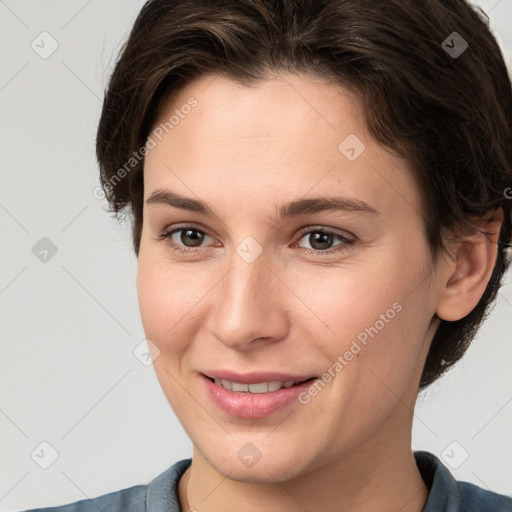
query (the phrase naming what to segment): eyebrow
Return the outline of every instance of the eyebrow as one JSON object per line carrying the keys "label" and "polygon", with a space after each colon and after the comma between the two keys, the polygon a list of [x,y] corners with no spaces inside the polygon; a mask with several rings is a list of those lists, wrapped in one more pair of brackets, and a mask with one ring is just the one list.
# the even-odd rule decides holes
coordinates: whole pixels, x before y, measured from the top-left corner
{"label": "eyebrow", "polygon": [[[295,200],[281,205],[279,212],[280,219],[296,216],[326,211],[357,211],[368,212],[378,214],[379,212],[362,200],[346,197],[339,196],[335,197],[320,197]],[[146,205],[165,205],[201,214],[212,217],[219,217],[206,202],[200,200],[182,196],[168,189],[157,189],[151,193],[146,201]]]}

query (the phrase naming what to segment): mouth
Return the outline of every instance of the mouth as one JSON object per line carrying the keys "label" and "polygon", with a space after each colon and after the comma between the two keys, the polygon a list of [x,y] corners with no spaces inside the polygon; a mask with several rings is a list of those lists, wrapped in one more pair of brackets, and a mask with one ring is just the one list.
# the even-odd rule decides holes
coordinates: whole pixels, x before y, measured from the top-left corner
{"label": "mouth", "polygon": [[[317,377],[306,377],[290,380],[259,380],[255,375],[237,380],[232,380],[206,375],[200,372],[199,376],[203,383],[206,394],[219,411],[232,417],[257,419],[266,417],[285,407],[301,407],[298,397],[310,387]],[[239,380],[251,380],[252,382],[239,382]]]}

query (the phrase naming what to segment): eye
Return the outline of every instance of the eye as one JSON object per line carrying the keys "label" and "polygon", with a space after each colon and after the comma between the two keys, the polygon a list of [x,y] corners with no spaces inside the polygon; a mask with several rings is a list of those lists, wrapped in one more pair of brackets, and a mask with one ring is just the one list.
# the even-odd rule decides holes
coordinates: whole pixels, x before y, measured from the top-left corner
{"label": "eye", "polygon": [[159,240],[169,239],[169,246],[174,250],[185,253],[191,252],[195,249],[204,249],[201,245],[206,239],[212,238],[205,231],[189,225],[172,229],[172,230],[165,232],[158,236]]}
{"label": "eye", "polygon": [[[309,254],[331,255],[338,252],[347,250],[349,246],[355,243],[355,238],[345,236],[335,232],[319,228],[308,228],[304,230],[301,230],[300,235],[303,235],[297,244],[298,246],[302,248]],[[311,249],[303,245],[303,240],[313,248]],[[340,243],[335,244],[336,241]]]}

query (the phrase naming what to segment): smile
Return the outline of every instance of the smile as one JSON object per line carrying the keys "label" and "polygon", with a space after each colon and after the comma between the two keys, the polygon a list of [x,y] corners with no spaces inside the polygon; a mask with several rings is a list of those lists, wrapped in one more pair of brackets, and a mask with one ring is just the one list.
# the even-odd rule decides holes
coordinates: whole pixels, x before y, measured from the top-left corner
{"label": "smile", "polygon": [[278,381],[261,382],[252,384],[240,383],[224,379],[215,378],[214,381],[218,386],[222,386],[223,388],[237,392],[260,393],[264,393],[277,391],[282,388],[288,388],[305,381],[293,381],[293,380],[284,382]]}
{"label": "smile", "polygon": [[206,394],[218,410],[228,415],[243,418],[263,418],[287,406],[300,406],[297,398],[299,394],[307,390],[316,377],[309,378],[305,380],[269,381],[263,381],[248,383],[242,383],[230,380],[210,377],[200,373],[199,378],[203,383]]}

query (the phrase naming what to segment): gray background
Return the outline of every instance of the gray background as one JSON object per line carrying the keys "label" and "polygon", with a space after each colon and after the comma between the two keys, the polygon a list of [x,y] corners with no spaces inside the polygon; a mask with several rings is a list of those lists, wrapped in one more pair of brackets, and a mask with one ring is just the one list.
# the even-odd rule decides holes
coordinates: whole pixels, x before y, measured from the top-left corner
{"label": "gray background", "polygon": [[[0,0],[0,218],[2,249],[0,253],[0,365],[0,510],[12,510],[67,503],[149,481],[177,460],[191,456],[191,445],[162,393],[151,365],[146,366],[132,353],[144,340],[135,287],[136,259],[131,250],[129,223],[119,225],[104,211],[105,203],[92,195],[98,181],[93,145],[102,94],[116,54],[142,4],[143,0]],[[428,449],[442,458],[456,477],[512,496],[512,385],[510,332],[512,325],[512,280],[509,276],[493,311],[467,355],[452,372],[419,397],[413,430],[413,449]],[[512,69],[512,0],[479,1],[491,18],[491,25]],[[58,251],[43,263],[32,250],[46,236]],[[41,442],[48,442],[59,456],[46,470],[40,466],[52,462],[52,450]],[[47,59],[39,56],[54,44],[59,46]]]}

